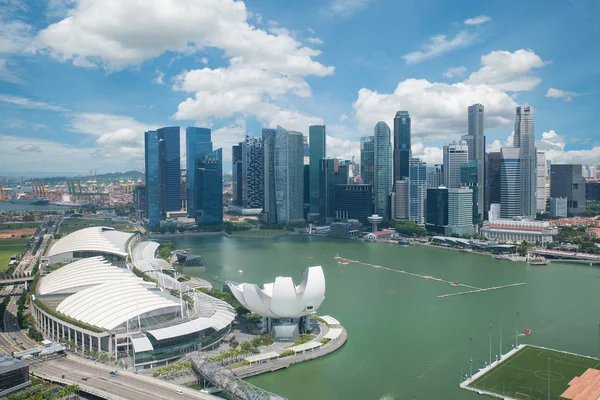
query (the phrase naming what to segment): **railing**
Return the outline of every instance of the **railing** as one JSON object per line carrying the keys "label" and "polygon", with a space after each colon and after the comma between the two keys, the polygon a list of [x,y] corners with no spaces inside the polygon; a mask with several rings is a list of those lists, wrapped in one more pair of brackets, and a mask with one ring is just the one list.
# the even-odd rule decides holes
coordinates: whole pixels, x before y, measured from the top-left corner
{"label": "railing", "polygon": [[215,363],[206,360],[196,355],[189,357],[195,369],[214,385],[234,396],[236,399],[245,400],[287,400],[278,395],[269,392],[256,386],[251,384],[236,376],[229,370],[222,367]]}

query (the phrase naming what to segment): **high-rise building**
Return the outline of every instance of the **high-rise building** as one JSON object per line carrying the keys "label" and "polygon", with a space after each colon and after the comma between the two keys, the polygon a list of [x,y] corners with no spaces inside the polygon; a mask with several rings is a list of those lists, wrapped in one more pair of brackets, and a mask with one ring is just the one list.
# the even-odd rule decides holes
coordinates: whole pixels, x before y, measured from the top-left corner
{"label": "high-rise building", "polygon": [[[188,194],[188,215],[194,218],[196,201],[195,196],[195,181],[197,173],[195,169],[196,159],[204,154],[212,151],[213,147],[211,139],[211,129],[195,127],[186,127],[186,159]],[[179,128],[177,128],[177,135],[179,135]]]}
{"label": "high-rise building", "polygon": [[586,201],[593,202],[600,202],[600,182],[589,181],[591,182],[586,182]]}
{"label": "high-rise building", "polygon": [[475,151],[475,139],[473,135],[467,134],[461,136],[461,141],[465,142],[467,144],[468,152],[468,160],[471,161],[475,159],[476,152]]}
{"label": "high-rise building", "polygon": [[319,178],[320,187],[319,194],[319,219],[322,224],[330,223],[334,220],[335,189],[336,185],[344,185],[348,184],[349,170],[349,164],[344,164],[338,159],[320,159]]}
{"label": "high-rise building", "polygon": [[263,180],[263,150],[262,139],[260,138],[247,135],[241,144],[242,160],[242,177],[241,181],[242,185],[242,206],[247,209],[258,209],[263,207],[263,191],[264,187]]}
{"label": "high-rise building", "polygon": [[585,179],[582,174],[582,164],[551,164],[551,182],[550,186],[551,194],[551,198],[567,198],[567,209],[569,214],[578,215],[585,211],[586,202],[586,184]]}
{"label": "high-rise building", "polygon": [[521,215],[520,190],[520,162],[519,158],[520,150],[517,148],[501,148],[501,218],[511,218]]}
{"label": "high-rise building", "polygon": [[309,127],[310,151],[310,174],[309,178],[310,192],[310,214],[319,214],[319,196],[320,184],[319,180],[320,172],[320,161],[326,157],[326,127],[323,125],[314,125]]}
{"label": "high-rise building", "polygon": [[488,155],[487,172],[488,176],[487,178],[488,196],[487,196],[489,204],[501,204],[501,152],[489,152]]}
{"label": "high-rise building", "polygon": [[[484,106],[481,104],[474,104],[468,107],[468,135],[473,138],[473,149],[469,148],[469,161],[474,160],[477,162],[477,183],[475,186],[480,189],[474,193],[476,202],[477,222],[483,222],[487,202],[485,198],[485,158],[486,154],[485,149],[484,118]],[[472,156],[470,153],[474,153]]]}
{"label": "high-rise building", "polygon": [[365,137],[361,137],[360,142],[360,149],[361,153],[360,158],[360,174],[364,184],[374,185],[375,157],[374,136],[367,136]]}
{"label": "high-rise building", "polygon": [[536,202],[537,172],[536,153],[534,132],[533,111],[530,106],[518,106],[516,110],[514,141],[514,147],[520,149],[519,155],[520,163],[520,202],[521,210],[520,215],[528,217],[535,217],[537,208]]}
{"label": "high-rise building", "polygon": [[549,205],[549,212],[551,216],[556,218],[559,217],[566,218],[568,215],[568,202],[567,198],[563,197],[564,198],[550,198]]}
{"label": "high-rise building", "polygon": [[426,224],[425,226],[428,231],[443,235],[445,235],[446,226],[448,225],[448,189],[444,187],[440,187],[436,188],[427,188]]}
{"label": "high-rise building", "polygon": [[196,203],[194,207],[196,223],[200,225],[211,225],[222,224],[223,220],[223,181],[222,158],[222,149],[218,149],[213,151],[203,153],[196,158],[195,163],[196,176],[194,181],[195,189],[194,199]]}
{"label": "high-rise building", "polygon": [[397,220],[409,219],[409,178],[405,178],[401,180],[395,182],[395,191],[393,194],[393,208],[393,218]]}
{"label": "high-rise building", "polygon": [[164,185],[160,195],[164,197],[164,211],[160,210],[165,216],[167,212],[181,210],[180,189],[181,180],[180,177],[181,162],[180,157],[180,127],[165,127],[157,130],[159,142],[159,173]]}
{"label": "high-rise building", "polygon": [[381,121],[376,124],[374,131],[375,164],[374,189],[374,212],[386,220],[390,217],[389,208],[389,197],[392,190],[392,161],[391,134],[389,126],[384,122]]}
{"label": "high-rise building", "polygon": [[536,191],[536,210],[538,213],[542,213],[546,211],[546,199],[547,195],[546,190],[546,180],[547,176],[546,171],[546,163],[545,152],[537,150],[537,156]]}
{"label": "high-rise building", "polygon": [[188,192],[187,171],[186,169],[180,169],[180,194],[181,210],[187,211],[188,209],[188,200],[189,196]]}
{"label": "high-rise building", "polygon": [[461,166],[461,186],[466,187],[472,189],[473,198],[471,203],[472,205],[473,224],[478,224],[479,220],[478,205],[477,201],[478,197],[478,189],[479,191],[478,182],[478,165],[477,160],[471,160]]}
{"label": "high-rise building", "polygon": [[448,226],[446,230],[446,235],[471,235],[474,233],[473,218],[473,191],[469,188],[463,187],[461,188],[452,188],[448,189]]}
{"label": "high-rise building", "polygon": [[407,111],[398,111],[394,118],[394,129],[393,152],[393,178],[394,182],[400,180],[409,176],[410,161],[411,153],[411,117]]}
{"label": "high-rise building", "polygon": [[159,176],[159,140],[157,131],[147,131],[145,134],[145,178],[146,204],[145,202],[146,215],[149,220],[148,226],[150,230],[158,229],[160,225],[161,214]]}
{"label": "high-rise building", "polygon": [[457,188],[461,187],[461,165],[468,162],[468,148],[466,142],[463,141],[459,142],[454,142],[444,146],[443,151],[444,177],[444,183],[447,188]]}
{"label": "high-rise building", "polygon": [[263,195],[263,221],[269,224],[277,224],[277,208],[275,192],[276,188],[275,181],[275,141],[277,130],[275,129],[262,129],[263,153],[263,182],[264,186]]}
{"label": "high-rise building", "polygon": [[437,165],[427,167],[427,188],[436,188],[444,185],[443,176],[443,164],[435,164]]}
{"label": "high-rise building", "polygon": [[242,207],[242,143],[240,143],[232,146],[232,204],[235,206]]}
{"label": "high-rise building", "polygon": [[334,204],[334,218],[340,220],[345,220],[354,219],[359,220],[364,226],[369,224],[367,218],[373,215],[373,207],[372,198],[373,196],[372,185],[368,184],[342,184],[335,185],[334,194],[335,201]]}
{"label": "high-rise building", "polygon": [[274,144],[274,166],[276,214],[276,223],[283,223],[298,220],[304,220],[303,205],[303,187],[304,183],[303,174],[303,135],[298,132],[288,131],[278,125],[276,132]]}
{"label": "high-rise building", "polygon": [[427,189],[427,182],[426,163],[417,158],[410,158],[409,179],[409,219],[418,224],[424,226],[425,224],[425,213]]}

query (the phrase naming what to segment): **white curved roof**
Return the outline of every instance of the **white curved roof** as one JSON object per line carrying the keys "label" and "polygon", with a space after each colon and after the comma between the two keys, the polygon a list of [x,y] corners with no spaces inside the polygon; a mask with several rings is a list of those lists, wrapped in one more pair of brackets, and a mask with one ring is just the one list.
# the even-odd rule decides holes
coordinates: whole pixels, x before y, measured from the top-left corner
{"label": "white curved roof", "polygon": [[68,297],[59,304],[56,310],[61,313],[71,318],[103,329],[110,330],[115,328],[136,316],[151,312],[164,313],[175,312],[180,308],[180,304],[144,287],[138,283],[130,280],[125,280],[121,282],[114,282],[97,285],[78,292]]}
{"label": "white curved roof", "polygon": [[137,268],[144,272],[147,272],[161,270],[174,270],[170,263],[162,259],[156,257],[156,253],[161,244],[159,243],[151,241],[144,241],[134,246],[131,252],[132,257],[132,261]]}
{"label": "white curved roof", "polygon": [[239,302],[254,313],[267,317],[280,318],[295,318],[310,314],[320,306],[325,296],[325,281],[323,271],[320,266],[308,268],[304,273],[304,278],[300,285],[294,286],[292,278],[288,277],[277,277],[274,283],[265,284],[262,289],[255,284],[244,283],[226,282],[233,294]]}
{"label": "white curved roof", "polygon": [[60,254],[76,251],[90,251],[107,253],[127,257],[127,245],[129,241],[135,234],[117,231],[112,228],[106,227],[91,227],[75,231],[61,239],[53,245],[48,253],[49,257]]}
{"label": "white curved roof", "polygon": [[155,286],[154,284],[144,281],[136,276],[127,269],[114,266],[102,257],[98,256],[84,259],[68,264],[53,272],[41,278],[38,288],[39,294],[43,295],[48,294],[73,293],[91,286],[112,282],[132,281],[144,286]]}

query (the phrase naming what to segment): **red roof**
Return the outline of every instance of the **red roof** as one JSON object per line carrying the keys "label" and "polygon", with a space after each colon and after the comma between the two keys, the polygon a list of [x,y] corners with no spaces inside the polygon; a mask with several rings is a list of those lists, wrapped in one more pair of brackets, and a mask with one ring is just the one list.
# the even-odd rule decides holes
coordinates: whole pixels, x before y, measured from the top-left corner
{"label": "red roof", "polygon": [[378,237],[381,236],[387,236],[392,234],[395,232],[392,230],[381,230],[383,231],[374,232],[373,234]]}

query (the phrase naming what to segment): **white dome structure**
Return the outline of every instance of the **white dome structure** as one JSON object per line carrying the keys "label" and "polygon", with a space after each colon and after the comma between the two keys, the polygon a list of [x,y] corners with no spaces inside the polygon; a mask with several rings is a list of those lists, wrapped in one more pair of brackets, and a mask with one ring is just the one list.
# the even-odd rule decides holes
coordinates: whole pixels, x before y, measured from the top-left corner
{"label": "white dome structure", "polygon": [[238,284],[230,281],[226,282],[229,288],[238,301],[253,313],[272,318],[299,318],[312,313],[321,305],[325,296],[325,281],[322,266],[315,266],[307,269],[304,273],[304,278],[300,285],[295,286],[291,277],[277,277],[274,283],[264,284],[262,288],[255,284],[245,283]]}

